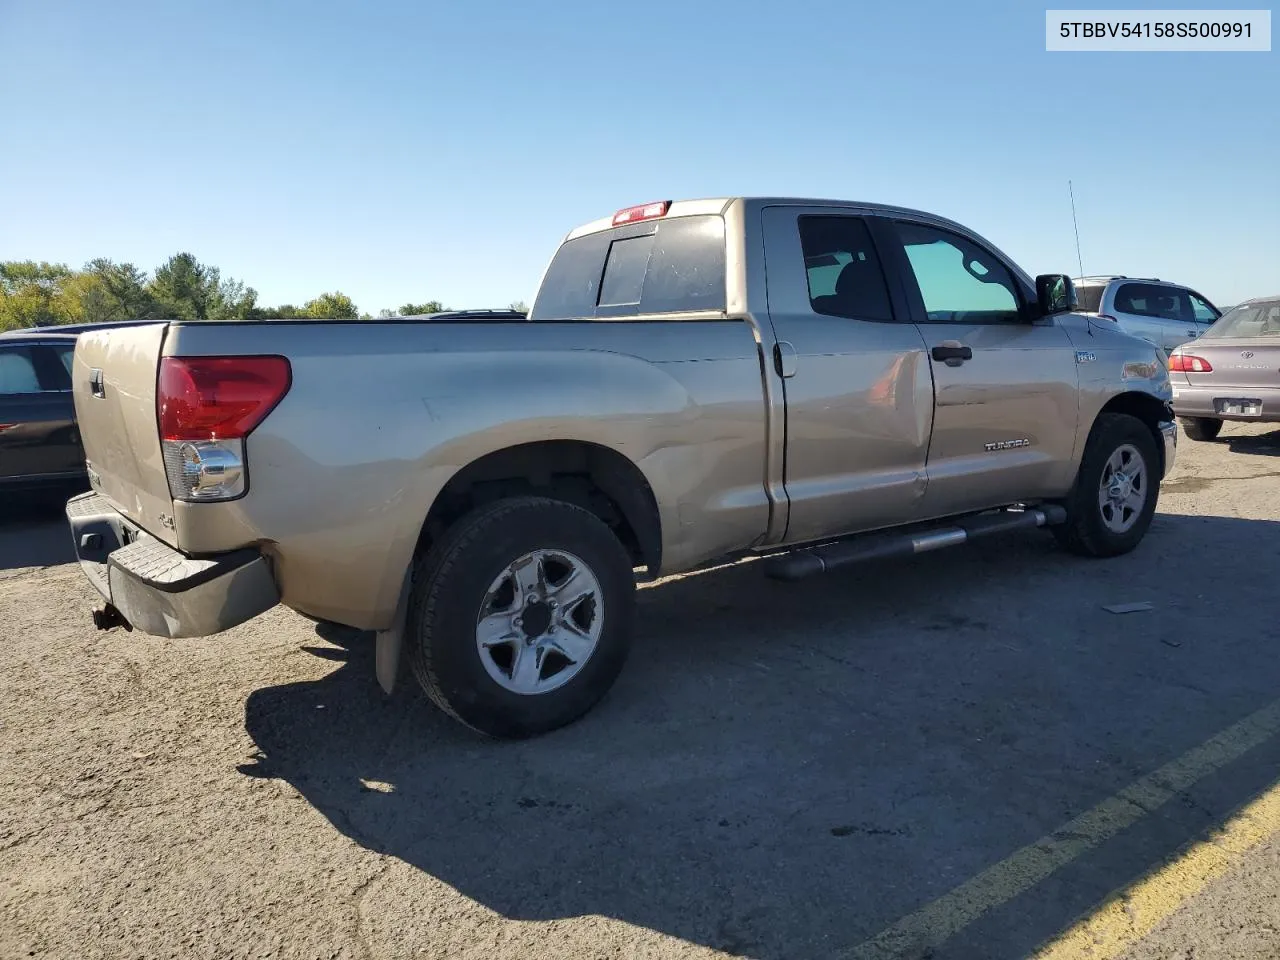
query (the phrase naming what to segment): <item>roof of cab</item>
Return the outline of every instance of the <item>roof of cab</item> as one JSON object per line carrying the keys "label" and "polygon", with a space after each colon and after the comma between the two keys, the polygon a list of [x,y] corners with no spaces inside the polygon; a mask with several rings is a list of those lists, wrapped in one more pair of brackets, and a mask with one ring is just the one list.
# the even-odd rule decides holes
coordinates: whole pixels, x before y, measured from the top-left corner
{"label": "roof of cab", "polygon": [[[671,201],[669,209],[661,219],[695,215],[724,214],[733,203],[741,201],[760,206],[784,205],[791,206],[849,208],[880,213],[905,215],[930,220],[940,224],[948,224],[967,231],[962,225],[936,214],[906,207],[877,203],[819,198],[772,196],[703,198]],[[614,226],[612,214],[578,226],[566,234],[565,241],[610,229]]]}

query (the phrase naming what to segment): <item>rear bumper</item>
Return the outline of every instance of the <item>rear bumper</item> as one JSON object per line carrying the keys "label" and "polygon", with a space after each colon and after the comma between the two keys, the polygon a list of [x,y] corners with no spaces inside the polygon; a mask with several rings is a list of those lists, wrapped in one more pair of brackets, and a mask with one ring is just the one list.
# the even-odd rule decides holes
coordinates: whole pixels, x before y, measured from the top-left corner
{"label": "rear bumper", "polygon": [[[1280,422],[1280,387],[1195,386],[1175,384],[1172,404],[1175,414],[1180,417],[1199,417],[1244,422]],[[1225,414],[1219,412],[1218,402],[1224,400],[1247,400],[1260,401],[1259,413],[1255,415]]]}
{"label": "rear bumper", "polygon": [[131,626],[145,633],[170,638],[206,636],[219,633],[261,614],[279,602],[279,594],[267,560],[253,547],[207,558],[190,558],[146,533],[115,511],[101,494],[89,493],[71,499],[65,506],[77,554],[86,577],[108,603],[115,607]]}

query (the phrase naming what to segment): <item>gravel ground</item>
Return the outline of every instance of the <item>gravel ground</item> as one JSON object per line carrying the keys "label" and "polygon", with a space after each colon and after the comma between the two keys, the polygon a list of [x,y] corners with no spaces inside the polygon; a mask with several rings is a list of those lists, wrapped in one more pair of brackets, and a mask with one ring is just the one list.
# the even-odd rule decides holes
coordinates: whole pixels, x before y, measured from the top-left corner
{"label": "gravel ground", "polygon": [[[1135,554],[1105,563],[1067,557],[1039,532],[787,586],[766,580],[750,562],[642,590],[636,651],[615,691],[580,724],[518,745],[483,741],[440,716],[409,684],[387,699],[376,686],[368,637],[320,629],[283,608],[217,638],[174,642],[91,627],[91,589],[68,559],[69,539],[59,519],[11,508],[0,537],[0,957],[605,958],[746,956],[763,960],[838,957],[1277,698],[1280,431],[1229,426],[1218,444],[1183,442],[1149,537]],[[1020,886],[935,949],[910,948],[901,957],[1023,957],[1118,889],[1138,880],[1276,784],[1280,743],[1269,740],[1046,877]],[[1280,839],[1242,854],[1228,872],[1174,912],[1128,954],[1130,958],[1280,956]],[[1148,600],[1151,611],[1115,616],[1103,605]]]}

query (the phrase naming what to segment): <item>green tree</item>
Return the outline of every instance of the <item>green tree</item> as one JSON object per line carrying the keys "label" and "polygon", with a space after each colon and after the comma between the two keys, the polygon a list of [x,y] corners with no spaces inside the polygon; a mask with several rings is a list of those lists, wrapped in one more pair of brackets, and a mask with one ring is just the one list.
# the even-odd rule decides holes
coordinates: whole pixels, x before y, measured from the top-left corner
{"label": "green tree", "polygon": [[90,262],[68,282],[67,296],[75,300],[75,311],[79,322],[100,322],[154,318],[160,316],[160,308],[147,289],[147,275],[130,263],[117,264],[107,258],[98,258]]}
{"label": "green tree", "polygon": [[443,312],[448,309],[439,300],[433,300],[421,304],[407,303],[401,306],[398,311],[398,315],[405,316]]}
{"label": "green tree", "polygon": [[27,260],[0,262],[0,330],[73,322],[76,315],[66,295],[68,282],[75,276],[67,265]]}
{"label": "green tree", "polygon": [[300,318],[309,316],[306,310],[291,304],[285,304],[277,307],[255,307],[251,312],[249,319],[287,319]]}
{"label": "green tree", "polygon": [[325,293],[307,302],[304,309],[307,316],[317,319],[359,319],[359,313],[356,306],[350,298],[341,292],[336,291],[331,293]]}
{"label": "green tree", "polygon": [[245,320],[253,316],[257,297],[256,291],[240,282],[229,278],[224,280],[218,268],[201,264],[192,254],[184,252],[173,256],[157,270],[147,289],[158,305],[162,315],[187,320]]}
{"label": "green tree", "polygon": [[527,314],[530,309],[524,300],[518,300],[509,304],[509,309],[516,311],[522,312]]}

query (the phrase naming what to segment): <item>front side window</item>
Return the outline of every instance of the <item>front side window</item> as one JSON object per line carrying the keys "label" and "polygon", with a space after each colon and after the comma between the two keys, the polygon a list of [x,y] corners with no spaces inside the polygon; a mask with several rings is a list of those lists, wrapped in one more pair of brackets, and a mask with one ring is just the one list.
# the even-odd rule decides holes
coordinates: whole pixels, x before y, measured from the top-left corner
{"label": "front side window", "polygon": [[799,229],[806,270],[810,303],[814,312],[825,315],[875,321],[888,321],[894,319],[887,285],[879,258],[864,219],[850,216],[801,216],[799,220]]}
{"label": "front side window", "polygon": [[68,391],[72,389],[71,374],[74,357],[74,345],[69,344],[65,345],[38,348],[53,355],[53,361],[47,364],[46,380],[52,389]]}
{"label": "front side window", "polygon": [[1204,324],[1212,324],[1218,319],[1219,313],[1205,300],[1193,293],[1188,294],[1196,322]]}
{"label": "front side window", "polygon": [[1020,318],[1020,303],[1015,283],[1009,271],[990,252],[961,236],[930,226],[912,223],[897,223],[897,231],[916,281],[930,323],[990,323],[1017,322]]}

